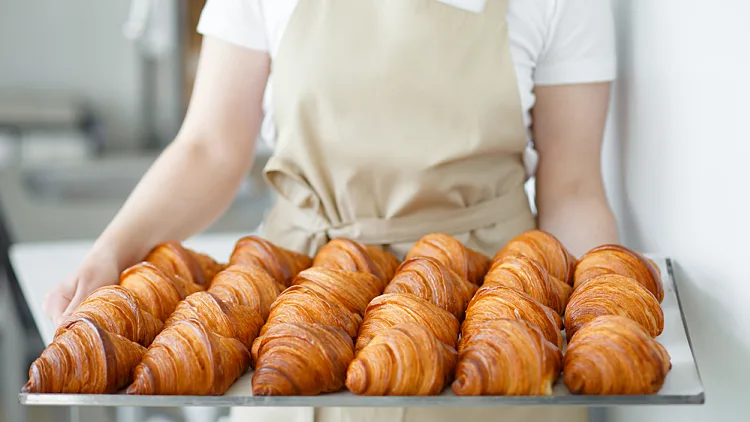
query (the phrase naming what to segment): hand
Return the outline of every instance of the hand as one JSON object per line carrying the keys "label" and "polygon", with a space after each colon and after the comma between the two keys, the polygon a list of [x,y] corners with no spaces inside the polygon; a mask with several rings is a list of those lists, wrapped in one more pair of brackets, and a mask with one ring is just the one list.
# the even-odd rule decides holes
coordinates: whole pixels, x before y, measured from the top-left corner
{"label": "hand", "polygon": [[113,253],[101,252],[91,252],[83,261],[74,273],[64,280],[54,289],[47,293],[43,305],[44,313],[52,319],[55,326],[59,326],[92,291],[104,286],[118,284],[120,272],[117,259]]}

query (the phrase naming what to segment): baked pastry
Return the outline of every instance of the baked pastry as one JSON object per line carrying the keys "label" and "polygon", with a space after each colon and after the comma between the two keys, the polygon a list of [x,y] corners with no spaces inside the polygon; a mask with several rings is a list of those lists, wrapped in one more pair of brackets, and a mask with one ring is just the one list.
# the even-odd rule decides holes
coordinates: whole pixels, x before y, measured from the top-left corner
{"label": "baked pastry", "polygon": [[115,285],[100,288],[91,293],[75,310],[71,316],[59,327],[55,334],[55,339],[62,335],[67,329],[71,322],[77,319],[86,318],[94,321],[107,332],[119,335],[147,347],[162,329],[163,323],[148,312],[133,293],[124,287]]}
{"label": "baked pastry", "polygon": [[422,237],[411,249],[406,256],[407,260],[418,256],[434,258],[470,282],[477,285],[481,285],[484,277],[490,266],[490,258],[483,254],[473,250],[463,245],[460,241],[449,235],[441,233],[434,233]]}
{"label": "baked pastry", "polygon": [[392,278],[400,262],[389,253],[371,245],[364,245],[349,239],[337,238],[329,241],[318,251],[313,261],[313,267],[319,267],[350,272],[359,272],[372,274],[382,281],[381,291]]}
{"label": "baked pastry", "polygon": [[576,289],[586,280],[604,274],[617,274],[631,278],[639,282],[651,292],[660,303],[664,300],[664,293],[660,270],[653,262],[638,252],[619,245],[602,245],[586,253],[579,261],[575,270],[574,285]]}
{"label": "baked pastry", "polygon": [[366,272],[352,272],[336,270],[315,266],[299,273],[293,281],[293,285],[305,286],[325,296],[330,300],[341,304],[351,312],[362,314],[371,300],[382,293],[382,281],[374,275]]}
{"label": "baked pastry", "polygon": [[32,364],[29,371],[29,380],[22,389],[22,393],[43,393],[98,394],[113,393],[128,384],[132,378],[132,370],[141,359],[146,351],[141,345],[116,334],[111,334],[102,328],[95,320],[87,318],[77,318],[67,322],[62,333],[52,342]]}
{"label": "baked pastry", "polygon": [[[209,282],[198,259],[197,254],[185,248],[179,242],[166,242],[156,246],[149,253],[144,260],[154,265],[167,275],[174,278],[175,277],[182,279],[183,281],[203,285]],[[207,255],[199,259],[211,259]]]}
{"label": "baked pastry", "polygon": [[178,302],[193,293],[204,290],[202,286],[182,277],[170,277],[154,265],[148,262],[142,262],[127,269],[121,274],[120,285],[129,290],[136,296],[147,312],[163,322],[174,310]]}
{"label": "baked pastry", "polygon": [[250,355],[246,347],[237,339],[225,337],[214,333],[203,323],[196,319],[186,319],[173,322],[167,326],[153,342],[134,371],[134,381],[127,389],[127,394],[148,395],[221,395],[246,371],[250,363]]}
{"label": "baked pastry", "polygon": [[454,272],[434,258],[426,257],[417,257],[406,260],[402,263],[393,279],[385,289],[385,293],[410,293],[422,298],[451,313],[459,320],[463,320],[466,308],[476,290],[476,286]]}
{"label": "baked pastry", "polygon": [[359,352],[348,368],[346,378],[346,385],[351,392],[358,395],[381,396],[387,395],[400,396],[419,396],[436,395],[442,392],[444,385],[451,381],[457,357],[455,349],[440,341],[429,329],[418,323],[406,322],[386,329],[378,334]]}
{"label": "baked pastry", "polygon": [[571,286],[552,276],[537,262],[525,256],[518,255],[505,257],[495,261],[485,277],[483,286],[500,285],[524,292],[543,304],[562,314],[572,291]]}
{"label": "baked pastry", "polygon": [[452,385],[452,389],[456,395],[470,396],[485,395],[551,395],[553,385],[559,376],[562,366],[562,353],[558,347],[546,340],[539,328],[523,320],[513,319],[499,319],[468,327],[463,332],[463,347],[456,369],[456,378]]}
{"label": "baked pastry", "polygon": [[227,302],[250,307],[254,310],[265,320],[268,316],[271,305],[284,288],[262,268],[254,265],[232,265],[215,276],[208,290],[217,297]]}
{"label": "baked pastry", "polygon": [[552,275],[562,281],[572,285],[576,263],[576,259],[562,243],[555,237],[549,233],[541,230],[531,230],[521,234],[513,239],[494,256],[493,261],[496,261],[508,256],[517,255],[523,255],[536,261]]}
{"label": "baked pastry", "polygon": [[252,392],[254,396],[289,395],[297,395],[306,396],[338,391],[344,386],[347,367],[353,358],[353,345],[351,337],[340,328],[317,324],[301,323],[287,324],[274,324],[260,340],[255,370],[252,379]]}
{"label": "baked pastry", "polygon": [[225,302],[212,293],[206,292],[199,292],[191,295],[179,303],[175,310],[167,320],[165,325],[169,326],[181,320],[196,319],[200,321],[213,332],[222,336],[237,339],[249,348],[253,341],[257,336],[264,323],[263,319],[253,308],[229,302]]}
{"label": "baked pastry", "polygon": [[566,308],[565,315],[565,327],[568,340],[573,339],[578,330],[596,317],[602,315],[618,315],[625,316],[639,323],[651,336],[656,337],[664,330],[664,315],[659,303],[653,295],[639,283],[631,278],[614,274],[606,274],[586,280],[574,291]]}
{"label": "baked pastry", "polygon": [[372,300],[368,306],[356,342],[355,349],[357,353],[361,350],[378,334],[398,324],[408,322],[414,322],[428,329],[442,342],[454,348],[458,339],[460,325],[458,319],[450,313],[423,299],[408,293],[393,293],[391,294],[384,294]]}
{"label": "baked pastry", "polygon": [[[541,304],[530,296],[522,292],[502,286],[482,286],[477,292],[469,304],[462,327],[462,333],[470,333],[477,326],[493,320],[504,319],[517,319],[524,320],[540,328],[546,339],[562,350],[563,340],[561,331],[562,323],[561,317],[550,308]],[[458,348],[460,354],[463,350],[465,339],[463,335]]]}
{"label": "baked pastry", "polygon": [[289,286],[296,275],[301,271],[311,266],[312,262],[309,256],[279,247],[269,241],[257,236],[247,236],[240,239],[236,244],[230,258],[229,265],[255,265],[264,269],[280,284],[285,287]]}
{"label": "baked pastry", "polygon": [[625,317],[614,315],[604,315],[595,318],[583,327],[569,343],[564,360],[564,383],[573,394],[596,395],[643,395],[656,393],[660,390],[671,367],[670,357],[665,348],[637,323]]}
{"label": "baked pastry", "polygon": [[227,268],[228,264],[222,264],[217,262],[211,257],[209,255],[191,250],[188,249],[188,251],[198,263],[201,268],[203,274],[207,284],[209,284],[216,274]]}

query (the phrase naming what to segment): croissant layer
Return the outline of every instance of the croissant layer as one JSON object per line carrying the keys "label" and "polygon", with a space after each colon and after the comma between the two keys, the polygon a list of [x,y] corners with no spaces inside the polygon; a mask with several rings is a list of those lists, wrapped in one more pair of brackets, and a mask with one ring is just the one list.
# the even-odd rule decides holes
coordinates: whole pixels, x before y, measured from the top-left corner
{"label": "croissant layer", "polygon": [[584,326],[580,330],[570,342],[564,359],[564,382],[572,393],[590,395],[629,395],[654,394],[660,390],[671,367],[670,357],[665,348],[655,340],[650,335],[643,327],[628,318],[615,315],[604,315],[594,319]]}
{"label": "croissant layer", "polygon": [[406,256],[406,260],[417,257],[432,257],[470,282],[477,285],[481,285],[484,277],[490,266],[491,261],[489,257],[479,252],[473,250],[465,246],[455,238],[449,235],[442,233],[427,234],[417,242],[415,244]]}
{"label": "croissant layer", "polygon": [[265,320],[268,316],[271,305],[281,292],[282,286],[273,279],[263,268],[252,265],[232,265],[215,276],[208,291],[223,301],[249,307],[259,314]]}
{"label": "croissant layer", "polygon": [[494,256],[493,261],[499,260],[508,256],[520,255],[525,256],[534,260],[541,264],[552,276],[571,285],[573,284],[573,279],[576,263],[576,258],[569,251],[556,237],[551,234],[541,230],[531,230],[521,234],[513,239],[502,249]]}
{"label": "croissant layer", "polygon": [[[182,280],[182,281],[202,285],[206,284],[209,280],[205,277],[201,264],[196,257],[196,253],[185,248],[179,242],[166,242],[157,246],[151,250],[144,260],[159,268],[162,272],[170,277]],[[208,256],[200,258],[205,260]]]}
{"label": "croissant layer", "polygon": [[275,245],[269,241],[257,236],[247,236],[240,239],[236,244],[230,258],[229,265],[253,265],[261,267],[265,270],[280,284],[285,287],[289,286],[296,275],[301,271],[311,266],[312,261],[309,256],[285,249]]}
{"label": "croissant layer", "polygon": [[331,240],[319,250],[313,261],[313,267],[318,267],[351,272],[357,272],[371,274],[378,278],[381,282],[381,291],[392,277],[399,264],[398,260],[392,255],[372,245],[364,245],[352,240],[343,238],[337,238]]}
{"label": "croissant layer", "polygon": [[371,300],[383,292],[382,281],[372,274],[352,272],[317,267],[313,267],[299,273],[293,281],[293,285],[305,286],[322,295],[327,296],[327,300],[341,304],[352,313],[362,314]]}
{"label": "croissant layer", "polygon": [[168,276],[154,265],[144,261],[127,269],[121,275],[120,285],[134,294],[145,309],[144,310],[163,322],[174,310],[178,302],[193,293],[204,290],[200,285],[178,278]]}

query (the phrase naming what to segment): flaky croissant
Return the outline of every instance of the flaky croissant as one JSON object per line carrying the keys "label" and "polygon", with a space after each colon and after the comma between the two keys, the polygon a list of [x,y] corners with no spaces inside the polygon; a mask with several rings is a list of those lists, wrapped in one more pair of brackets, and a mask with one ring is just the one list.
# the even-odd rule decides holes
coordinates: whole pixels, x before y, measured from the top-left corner
{"label": "flaky croissant", "polygon": [[364,245],[349,239],[337,238],[329,241],[318,251],[313,261],[313,267],[320,267],[351,272],[369,273],[379,278],[382,282],[381,291],[391,279],[400,262],[389,253],[371,245]]}
{"label": "flaky croissant", "polygon": [[258,357],[252,380],[252,391],[254,396],[289,395],[301,395],[305,396],[338,391],[344,386],[347,367],[353,358],[353,346],[351,337],[339,328],[317,324],[301,323],[292,324],[275,324],[260,340]]}
{"label": "flaky croissant", "polygon": [[78,318],[69,321],[64,328],[64,332],[55,339],[32,364],[29,373],[29,380],[21,391],[25,393],[45,393],[98,394],[113,393],[128,384],[132,378],[133,369],[147,351],[144,347],[121,336],[108,333],[94,319]]}
{"label": "flaky croissant", "polygon": [[275,245],[269,241],[257,236],[247,236],[240,239],[236,244],[230,258],[229,265],[253,265],[261,267],[265,270],[280,284],[285,287],[289,286],[296,275],[301,271],[311,266],[312,261],[309,256],[285,249]]}
{"label": "flaky croissant", "polygon": [[423,299],[408,293],[394,293],[382,295],[372,300],[366,310],[363,323],[360,328],[355,350],[359,352],[378,334],[400,323],[413,322],[427,328],[441,341],[447,345],[455,347],[458,337],[460,325],[458,319],[450,313]]}
{"label": "flaky croissant", "polygon": [[132,383],[127,390],[127,394],[146,395],[221,395],[246,371],[250,363],[250,355],[246,347],[237,339],[225,337],[214,333],[204,324],[195,318],[176,321],[167,326],[154,341],[135,369]]}
{"label": "flaky croissant", "polygon": [[[561,331],[562,323],[560,316],[550,308],[541,304],[530,296],[522,292],[501,286],[487,286],[479,289],[468,306],[465,319],[462,325],[462,333],[469,333],[481,325],[489,321],[501,319],[518,319],[526,321],[540,328],[546,339],[562,350],[563,340]],[[463,335],[458,348],[460,354],[463,350],[465,339]]]}
{"label": "flaky croissant", "polygon": [[459,320],[463,320],[466,308],[476,290],[476,286],[445,266],[434,258],[426,257],[418,257],[405,260],[399,268],[395,276],[386,288],[384,293],[410,293],[422,298],[451,313]]}
{"label": "flaky croissant", "polygon": [[241,341],[248,349],[257,336],[264,322],[261,316],[250,307],[223,301],[213,294],[208,292],[199,292],[191,295],[179,303],[175,310],[167,320],[164,325],[169,326],[181,320],[196,319],[200,321],[213,332],[224,337],[235,338]]}
{"label": "flaky croissant", "polygon": [[660,270],[653,262],[638,252],[619,245],[602,245],[586,253],[579,261],[575,269],[574,286],[576,290],[580,284],[586,280],[604,274],[617,274],[635,279],[650,291],[660,303],[664,300],[664,293]]}
{"label": "flaky croissant", "polygon": [[449,235],[441,233],[427,234],[417,242],[406,255],[406,259],[422,256],[423,257],[431,257],[437,260],[470,282],[480,286],[485,275],[490,266],[490,258],[483,254],[473,250],[463,245],[460,241]]}
{"label": "flaky croissant", "polygon": [[352,312],[363,314],[371,300],[382,293],[383,285],[382,281],[372,274],[363,272],[350,272],[314,266],[301,272],[294,278],[293,285],[305,286],[341,304],[347,309]]}
{"label": "flaky croissant", "polygon": [[212,294],[226,302],[233,303],[249,307],[254,310],[265,320],[268,316],[272,304],[282,290],[282,286],[262,268],[254,265],[232,265],[217,274],[214,278],[208,290]]}
{"label": "flaky croissant", "polygon": [[121,286],[108,286],[97,289],[93,292],[77,307],[73,313],[58,329],[55,334],[55,339],[64,333],[71,322],[77,319],[86,318],[93,320],[102,328],[112,334],[116,334],[145,346],[150,344],[163,327],[163,323],[146,310],[135,295],[129,290]]}
{"label": "flaky croissant", "polygon": [[639,283],[631,278],[614,274],[606,274],[586,280],[573,292],[565,312],[565,327],[567,336],[569,340],[574,337],[579,329],[599,315],[616,315],[625,316],[639,323],[651,336],[656,337],[664,330],[664,315],[659,303],[653,295]]}
{"label": "flaky croissant", "polygon": [[543,304],[562,314],[573,290],[571,286],[550,275],[539,263],[525,256],[509,256],[495,261],[484,279],[484,286],[500,285],[524,292]]}
{"label": "flaky croissant", "polygon": [[229,265],[216,262],[213,258],[206,254],[197,252],[192,250],[188,250],[188,251],[198,263],[201,268],[203,274],[207,284],[209,284],[216,274],[225,269]]}
{"label": "flaky croissant", "polygon": [[562,243],[557,238],[550,234],[541,230],[531,230],[521,234],[513,239],[494,256],[493,261],[496,261],[508,256],[519,255],[526,256],[538,262],[553,276],[564,282],[572,285],[576,263],[576,259]]}
{"label": "flaky croissant", "polygon": [[[203,285],[208,283],[211,279],[207,279],[196,253],[185,248],[179,242],[165,242],[154,247],[144,260],[152,264],[161,270],[165,274],[171,277],[176,277],[188,282]],[[199,259],[211,259],[206,255]]]}
{"label": "flaky croissant", "polygon": [[151,314],[156,318],[163,321],[173,312],[178,302],[194,292],[203,291],[203,287],[181,277],[169,277],[152,263],[142,262],[127,269],[121,274],[120,285],[130,291],[136,296],[147,312]]}
{"label": "flaky croissant", "polygon": [[573,394],[596,395],[641,395],[657,393],[661,388],[671,367],[670,356],[664,347],[650,336],[640,325],[626,317],[611,315],[598,316],[581,328],[569,344],[564,358],[564,383]]}
{"label": "flaky croissant", "polygon": [[463,332],[463,349],[460,355],[456,370],[456,378],[452,385],[452,390],[458,395],[551,395],[553,385],[559,376],[562,366],[562,354],[559,348],[547,340],[538,327],[523,320],[499,319],[472,326]]}
{"label": "flaky croissant", "polygon": [[351,392],[358,395],[381,396],[387,395],[400,396],[419,396],[436,395],[442,392],[445,384],[451,381],[457,358],[457,354],[454,348],[440,341],[428,328],[413,322],[398,324],[379,333],[359,352],[349,366],[347,372],[346,385]]}

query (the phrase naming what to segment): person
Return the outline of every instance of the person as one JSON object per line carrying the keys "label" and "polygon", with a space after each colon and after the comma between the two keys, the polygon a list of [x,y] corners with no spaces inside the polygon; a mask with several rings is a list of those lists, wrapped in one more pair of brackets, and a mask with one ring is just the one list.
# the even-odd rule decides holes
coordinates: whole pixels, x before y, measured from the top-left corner
{"label": "person", "polygon": [[[260,229],[261,235],[283,247],[312,254],[330,238],[347,237],[365,243],[383,245],[401,257],[418,238],[430,232],[450,233],[472,247],[491,256],[516,234],[537,227],[556,235],[577,255],[598,244],[617,242],[617,226],[603,187],[601,152],[611,84],[616,72],[613,20],[608,0],[207,0],[198,28],[204,37],[193,94],[183,124],[175,140],[161,154],[74,273],[49,294],[44,309],[59,322],[93,289],[116,282],[121,271],[139,260],[155,245],[166,240],[182,240],[206,228],[227,208],[251,164],[258,134],[275,149],[263,172],[278,197]],[[497,420],[586,420],[586,408],[367,409],[235,408],[233,414],[246,420]],[[524,185],[533,174],[537,215],[533,214]]]}

